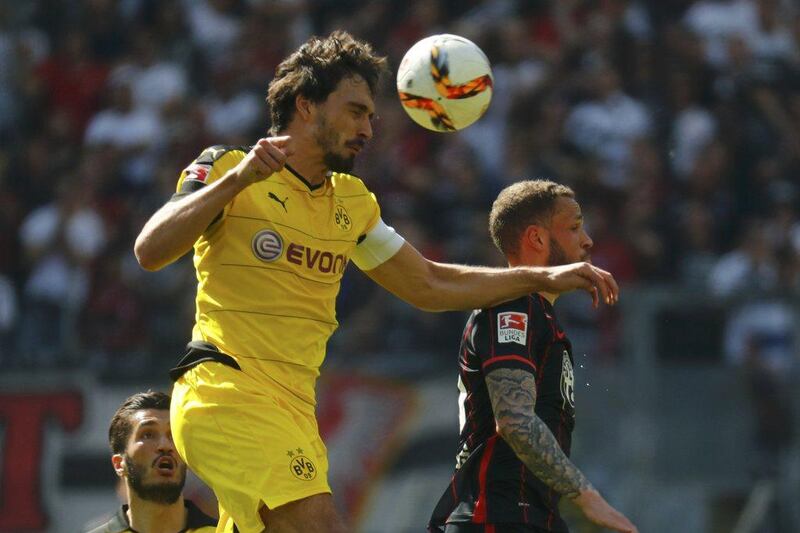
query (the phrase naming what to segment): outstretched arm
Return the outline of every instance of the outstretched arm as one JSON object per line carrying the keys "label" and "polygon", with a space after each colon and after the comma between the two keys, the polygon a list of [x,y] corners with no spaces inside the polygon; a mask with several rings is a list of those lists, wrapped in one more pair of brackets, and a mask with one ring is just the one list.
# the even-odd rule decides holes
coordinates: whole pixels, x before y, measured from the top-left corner
{"label": "outstretched arm", "polygon": [[495,268],[458,265],[433,262],[424,257],[412,246],[406,242],[395,255],[375,268],[365,271],[370,278],[403,300],[423,310],[434,311],[465,310],[489,307],[534,292],[547,292],[557,294],[577,289],[585,290],[591,294],[596,307],[601,299],[608,304],[617,302],[619,289],[611,274],[588,263],[579,263],[554,267],[529,267]]}
{"label": "outstretched arm", "polygon": [[537,478],[578,505],[589,520],[597,524],[621,532],[634,533],[638,530],[626,517],[610,506],[592,486],[581,471],[570,461],[545,423],[535,414],[536,388],[535,376],[527,370],[501,368],[487,372],[486,381],[499,434],[509,445],[520,459]]}

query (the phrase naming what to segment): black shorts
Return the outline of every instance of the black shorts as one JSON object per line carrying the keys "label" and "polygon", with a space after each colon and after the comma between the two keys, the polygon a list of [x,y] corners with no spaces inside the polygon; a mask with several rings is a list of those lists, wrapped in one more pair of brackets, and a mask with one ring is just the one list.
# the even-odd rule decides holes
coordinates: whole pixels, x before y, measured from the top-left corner
{"label": "black shorts", "polygon": [[549,533],[547,530],[541,529],[531,525],[507,523],[508,524],[486,524],[464,523],[453,523],[445,525],[444,533]]}

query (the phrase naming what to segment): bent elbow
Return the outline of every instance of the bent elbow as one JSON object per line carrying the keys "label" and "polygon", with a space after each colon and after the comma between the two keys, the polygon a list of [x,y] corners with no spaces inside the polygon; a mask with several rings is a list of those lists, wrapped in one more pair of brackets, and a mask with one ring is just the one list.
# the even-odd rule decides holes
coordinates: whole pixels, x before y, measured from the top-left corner
{"label": "bent elbow", "polygon": [[148,247],[138,238],[134,246],[134,253],[140,267],[147,271],[153,272],[159,270],[164,266],[163,262],[158,261],[154,254],[148,250]]}
{"label": "bent elbow", "polygon": [[150,272],[154,272],[160,270],[163,266],[149,257],[136,254],[137,261],[141,268],[145,270]]}

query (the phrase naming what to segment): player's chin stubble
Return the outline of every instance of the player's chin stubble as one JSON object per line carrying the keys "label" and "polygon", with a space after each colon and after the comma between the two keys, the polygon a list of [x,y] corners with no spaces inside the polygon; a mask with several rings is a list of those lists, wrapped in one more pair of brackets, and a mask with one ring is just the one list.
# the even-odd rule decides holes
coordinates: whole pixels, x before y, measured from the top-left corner
{"label": "player's chin stubble", "polygon": [[323,152],[323,162],[328,170],[336,172],[341,172],[348,173],[353,169],[355,161],[355,156],[351,154],[345,155],[338,154],[336,150],[339,143],[339,134],[331,128],[324,116],[320,116],[317,125],[317,131],[315,138]]}
{"label": "player's chin stubble", "polygon": [[146,468],[136,464],[128,456],[126,463],[127,478],[131,488],[140,498],[144,500],[162,504],[171,504],[176,502],[180,496],[185,483],[186,473],[186,466],[180,466],[176,467],[181,469],[180,478],[177,482],[173,482],[146,484],[143,479]]}

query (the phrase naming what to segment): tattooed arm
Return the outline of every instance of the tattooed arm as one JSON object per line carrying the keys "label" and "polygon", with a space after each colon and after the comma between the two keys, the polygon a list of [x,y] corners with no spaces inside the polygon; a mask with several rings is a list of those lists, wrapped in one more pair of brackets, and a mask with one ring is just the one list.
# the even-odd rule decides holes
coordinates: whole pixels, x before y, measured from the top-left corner
{"label": "tattooed arm", "polygon": [[636,527],[623,515],[610,506],[592,486],[583,474],[566,456],[550,430],[534,411],[537,394],[535,376],[526,370],[501,368],[489,371],[485,377],[499,434],[509,445],[520,459],[536,477],[559,493],[565,495],[579,506],[590,521],[621,532],[637,532]]}
{"label": "tattooed arm", "polygon": [[499,433],[514,451],[519,458],[535,476],[556,491],[570,498],[576,498],[583,490],[593,488],[584,475],[566,456],[552,433],[546,425],[534,412],[536,397],[536,387],[535,376],[528,371],[517,369],[497,369],[486,374],[486,381]]}

